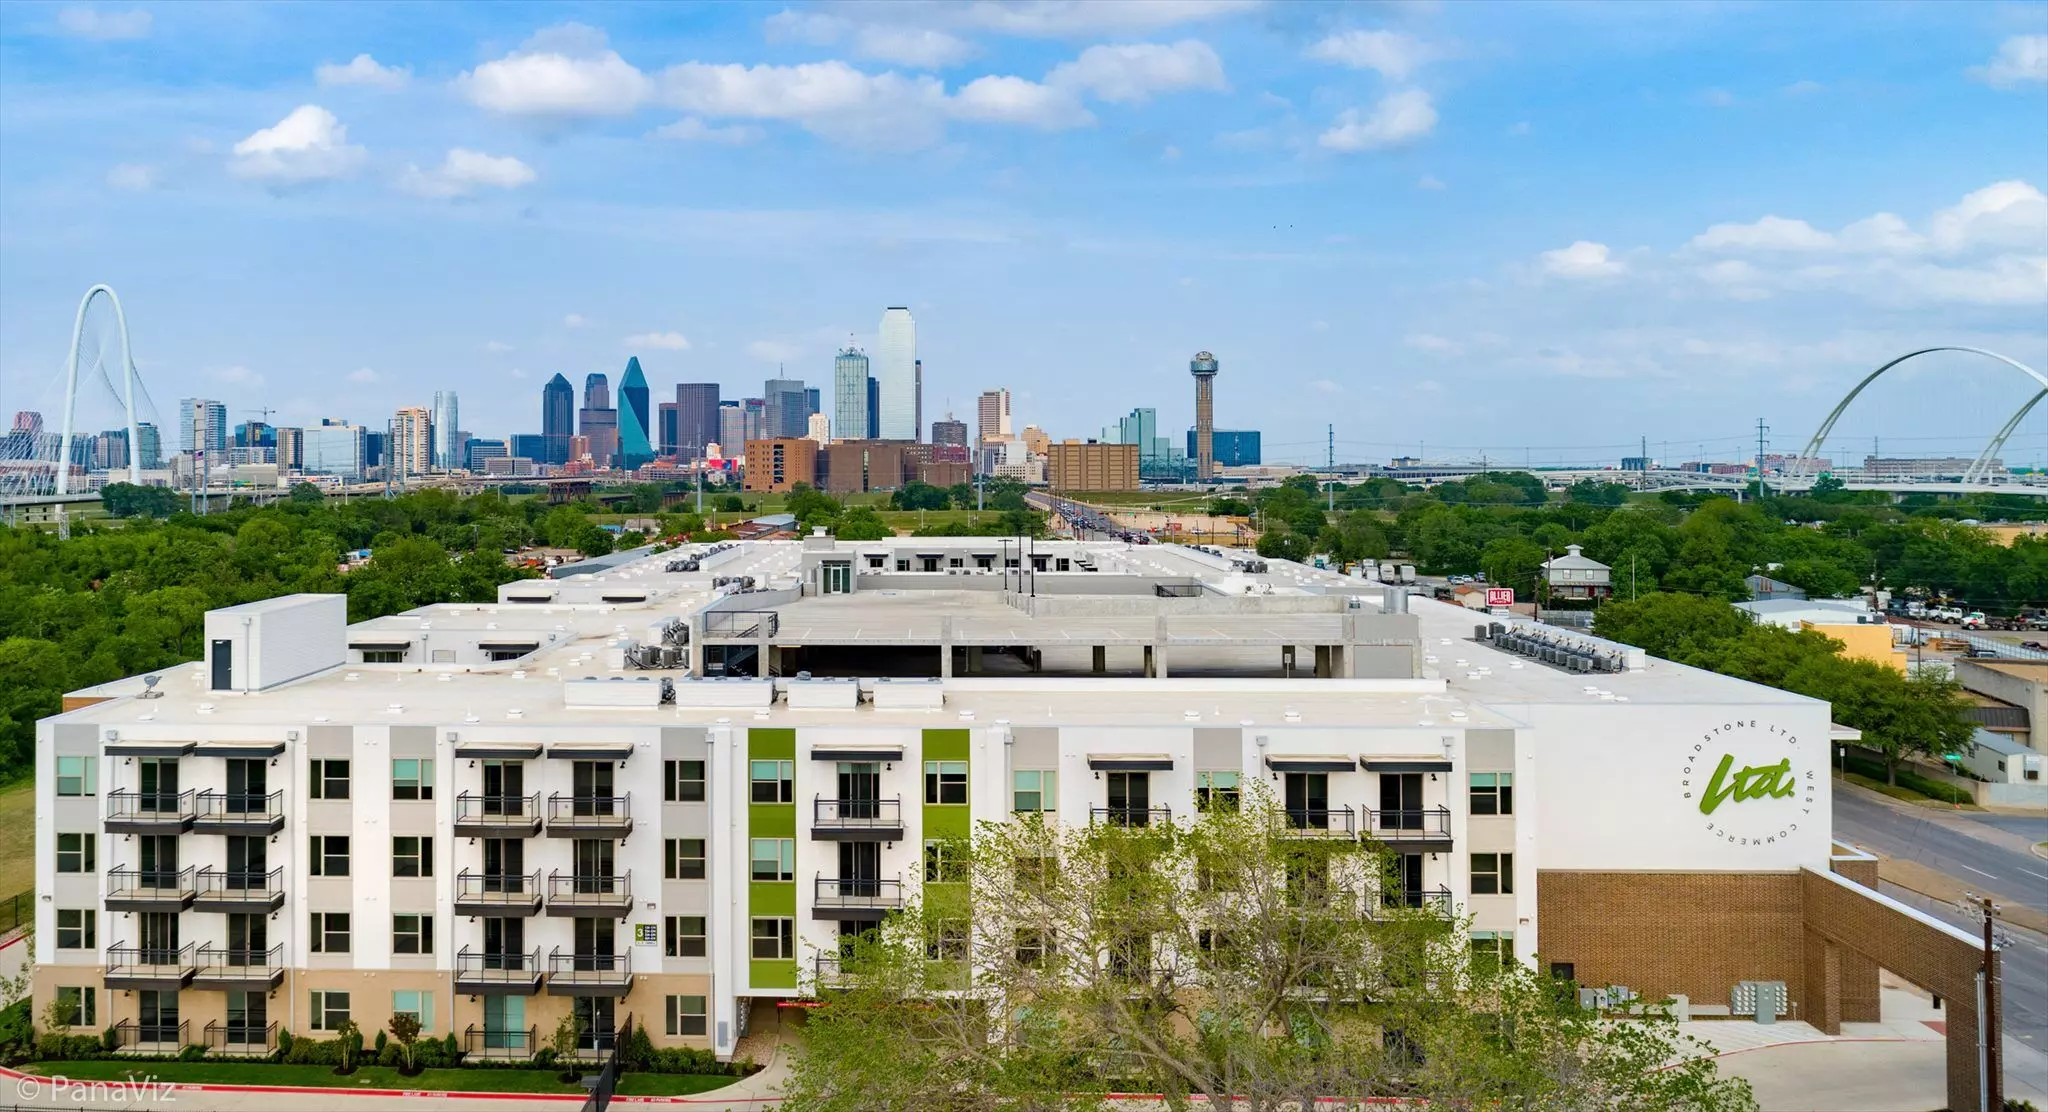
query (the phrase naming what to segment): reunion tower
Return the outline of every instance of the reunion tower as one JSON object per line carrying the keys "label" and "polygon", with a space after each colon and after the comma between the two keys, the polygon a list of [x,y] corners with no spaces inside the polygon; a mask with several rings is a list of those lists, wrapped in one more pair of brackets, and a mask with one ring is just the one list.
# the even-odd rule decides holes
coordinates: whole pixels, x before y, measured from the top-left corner
{"label": "reunion tower", "polygon": [[1210,351],[1199,351],[1191,360],[1190,371],[1195,380],[1195,434],[1196,476],[1198,481],[1205,482],[1214,477],[1213,425],[1213,381],[1219,370],[1217,358]]}

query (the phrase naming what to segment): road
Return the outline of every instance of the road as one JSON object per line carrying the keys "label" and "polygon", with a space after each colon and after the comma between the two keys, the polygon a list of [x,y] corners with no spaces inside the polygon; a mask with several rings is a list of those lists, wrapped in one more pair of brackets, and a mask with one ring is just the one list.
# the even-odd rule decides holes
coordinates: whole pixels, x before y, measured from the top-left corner
{"label": "road", "polygon": [[[1839,785],[1833,796],[1835,836],[1881,854],[1926,865],[1969,885],[1980,885],[2012,901],[2048,913],[2048,862],[2019,847],[2012,848],[1963,833],[1949,824],[1976,822],[1980,817],[1969,813],[1936,813],[1908,805],[1897,805],[1881,797]],[[2031,826],[2013,830],[2003,823],[1992,823],[1994,833],[2023,838]],[[2041,820],[2020,820],[2024,823],[2037,823]]]}
{"label": "road", "polygon": [[[2007,1038],[2048,1053],[2048,941],[2031,931],[2011,927],[2012,943],[2002,948],[2003,1005],[2002,1027]],[[1886,882],[1880,886],[1884,894],[1972,933],[1982,930],[1978,922],[1959,913],[1955,907]]]}

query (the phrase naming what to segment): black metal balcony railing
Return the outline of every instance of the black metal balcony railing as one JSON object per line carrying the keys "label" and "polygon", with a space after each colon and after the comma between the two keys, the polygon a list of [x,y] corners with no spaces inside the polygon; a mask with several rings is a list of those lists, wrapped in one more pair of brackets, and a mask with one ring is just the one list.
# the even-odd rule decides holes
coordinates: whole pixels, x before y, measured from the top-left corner
{"label": "black metal balcony railing", "polygon": [[283,792],[259,793],[230,793],[209,791],[200,791],[195,799],[196,827],[217,830],[238,830],[244,828],[280,829],[283,823]]}
{"label": "black metal balcony railing", "polygon": [[614,874],[550,873],[547,882],[547,899],[551,915],[572,915],[582,911],[594,912],[607,911],[622,913],[631,908],[632,898],[630,870]]}
{"label": "black metal balcony railing", "polygon": [[632,829],[628,796],[550,795],[547,804],[547,823],[551,834],[623,833]]}
{"label": "black metal balcony railing", "polygon": [[1453,895],[1447,887],[1440,886],[1433,888],[1411,889],[1398,888],[1383,890],[1376,895],[1377,908],[1381,910],[1424,910],[1440,915],[1450,915],[1454,908]]}
{"label": "black metal balcony railing", "polygon": [[210,1051],[224,1054],[265,1055],[275,1048],[278,1026],[276,1022],[261,1025],[247,1022],[230,1022],[209,1021],[203,1029],[204,1044]]}
{"label": "black metal balcony railing", "polygon": [[464,870],[457,875],[455,899],[458,903],[519,905],[536,901],[541,891],[539,870],[527,874],[511,873],[480,873]]}
{"label": "black metal balcony railing", "polygon": [[467,1058],[519,1059],[532,1058],[538,1047],[537,1026],[523,1030],[491,1028],[471,1025],[466,1028],[464,1040]]}
{"label": "black metal balcony railing", "polygon": [[478,951],[465,946],[456,956],[455,974],[459,992],[462,985],[501,985],[522,987],[537,984],[542,970],[540,950],[536,948],[528,952]]}
{"label": "black metal balcony railing", "polygon": [[116,831],[160,831],[173,826],[181,830],[191,826],[195,817],[196,794],[192,792],[146,792],[120,788],[108,794],[107,827]]}
{"label": "black metal balcony railing", "polygon": [[194,868],[188,867],[183,869],[149,869],[117,868],[109,871],[109,902],[185,902],[190,900],[195,892],[196,876]]}
{"label": "black metal balcony railing", "polygon": [[631,951],[619,953],[563,953],[558,949],[551,952],[548,958],[548,986],[550,993],[557,995],[586,995],[623,996],[632,982]]}
{"label": "black metal balcony railing", "polygon": [[829,799],[820,797],[814,800],[814,830],[900,830],[903,826],[901,797],[880,798]]}
{"label": "black metal balcony railing", "polygon": [[1091,807],[1091,820],[1115,825],[1138,827],[1169,823],[1171,819],[1171,809],[1165,806],[1151,807],[1109,807]]}
{"label": "black metal balcony railing", "polygon": [[196,944],[188,943],[180,947],[150,947],[119,945],[110,948],[108,952],[108,967],[110,971],[140,968],[175,969],[190,969],[195,968]]}
{"label": "black metal balcony railing", "polygon": [[283,901],[283,869],[279,868],[263,872],[226,871],[206,868],[197,873],[197,903],[206,906],[201,909],[220,909],[235,910],[253,907],[276,906]]}
{"label": "black metal balcony railing", "polygon": [[222,980],[237,979],[260,980],[268,979],[283,968],[283,945],[279,944],[265,949],[242,947],[217,947],[210,945],[200,946],[197,952],[197,965],[201,979]]}
{"label": "black metal balcony railing", "polygon": [[1409,809],[1383,809],[1371,811],[1371,834],[1384,841],[1431,840],[1445,840],[1449,838],[1450,813],[1446,807]]}
{"label": "black metal balcony railing", "polygon": [[906,897],[902,880],[891,878],[836,878],[819,876],[814,879],[814,904],[821,909],[840,908],[869,908],[892,909],[902,907]]}
{"label": "black metal balcony railing", "polygon": [[842,954],[826,951],[820,951],[814,957],[814,977],[816,986],[820,988],[837,986],[845,982],[847,975],[847,960]]}
{"label": "black metal balcony railing", "polygon": [[189,1021],[143,1023],[136,1020],[124,1020],[115,1024],[117,1049],[147,1049],[170,1048],[182,1050],[189,1042]]}
{"label": "black metal balcony railing", "polygon": [[458,832],[467,827],[486,833],[502,830],[508,831],[537,826],[540,814],[538,793],[526,795],[492,795],[463,792],[456,797],[454,819]]}
{"label": "black metal balcony railing", "polygon": [[1356,814],[1350,807],[1328,808],[1290,808],[1285,809],[1285,824],[1283,832],[1295,837],[1356,837]]}

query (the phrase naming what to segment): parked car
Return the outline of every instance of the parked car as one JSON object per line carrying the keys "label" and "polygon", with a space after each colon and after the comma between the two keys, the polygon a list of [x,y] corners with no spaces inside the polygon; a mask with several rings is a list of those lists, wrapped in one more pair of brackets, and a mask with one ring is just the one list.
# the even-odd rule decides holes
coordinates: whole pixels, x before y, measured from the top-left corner
{"label": "parked car", "polygon": [[1960,620],[1961,627],[1965,629],[1982,630],[1986,628],[1987,620],[1983,612],[1979,611],[1972,611],[1962,616]]}

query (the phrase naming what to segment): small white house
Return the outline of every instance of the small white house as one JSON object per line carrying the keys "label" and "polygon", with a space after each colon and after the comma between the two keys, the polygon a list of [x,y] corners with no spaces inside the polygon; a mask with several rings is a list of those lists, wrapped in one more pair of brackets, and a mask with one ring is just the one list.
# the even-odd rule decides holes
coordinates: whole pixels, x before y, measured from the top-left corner
{"label": "small white house", "polygon": [[1979,727],[1975,730],[1970,748],[1964,752],[1960,763],[1981,778],[1995,784],[2029,784],[2040,785],[2048,782],[2044,775],[2044,755],[2005,736]]}
{"label": "small white house", "polygon": [[1579,544],[1568,545],[1566,555],[1551,558],[1544,565],[1549,594],[1552,599],[1603,599],[1612,593],[1610,566],[1583,556]]}

